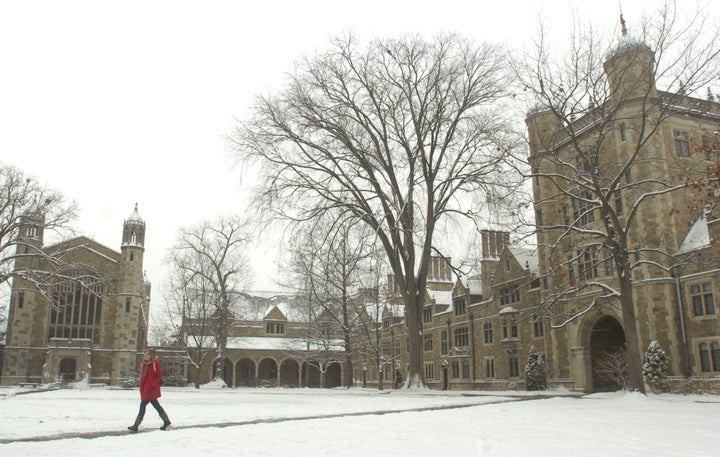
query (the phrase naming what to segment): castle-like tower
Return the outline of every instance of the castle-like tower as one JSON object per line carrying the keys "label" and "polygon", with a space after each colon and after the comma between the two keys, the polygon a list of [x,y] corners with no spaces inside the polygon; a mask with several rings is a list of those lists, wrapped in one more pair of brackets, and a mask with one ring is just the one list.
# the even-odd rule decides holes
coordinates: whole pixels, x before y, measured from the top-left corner
{"label": "castle-like tower", "polygon": [[140,356],[146,344],[150,291],[150,285],[143,273],[145,225],[136,208],[123,225],[120,253],[84,236],[44,246],[43,219],[39,216],[25,216],[17,237],[15,270],[17,274],[12,283],[9,311],[8,333],[0,382],[5,385],[24,383],[44,383],[82,381],[96,383],[119,384],[124,378],[135,375]]}

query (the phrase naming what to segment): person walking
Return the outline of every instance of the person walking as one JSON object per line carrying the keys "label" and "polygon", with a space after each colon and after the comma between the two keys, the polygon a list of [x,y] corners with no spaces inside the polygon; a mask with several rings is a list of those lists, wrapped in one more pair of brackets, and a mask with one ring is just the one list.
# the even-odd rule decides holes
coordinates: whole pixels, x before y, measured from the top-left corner
{"label": "person walking", "polygon": [[163,425],[159,429],[166,430],[171,424],[167,414],[160,404],[158,399],[161,395],[161,391],[160,387],[162,379],[162,370],[155,349],[147,349],[141,367],[141,374],[139,387],[141,398],[139,412],[133,425],[129,426],[128,429],[136,432],[144,417],[147,404],[150,403],[157,411],[160,417],[163,421]]}

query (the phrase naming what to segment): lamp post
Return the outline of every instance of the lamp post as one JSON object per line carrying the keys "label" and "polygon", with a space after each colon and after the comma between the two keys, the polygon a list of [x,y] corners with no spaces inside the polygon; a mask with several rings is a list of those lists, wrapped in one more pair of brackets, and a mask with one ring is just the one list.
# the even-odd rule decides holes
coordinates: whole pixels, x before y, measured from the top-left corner
{"label": "lamp post", "polygon": [[364,388],[366,387],[366,383],[367,367],[365,363],[366,362],[363,362],[362,369],[362,387]]}

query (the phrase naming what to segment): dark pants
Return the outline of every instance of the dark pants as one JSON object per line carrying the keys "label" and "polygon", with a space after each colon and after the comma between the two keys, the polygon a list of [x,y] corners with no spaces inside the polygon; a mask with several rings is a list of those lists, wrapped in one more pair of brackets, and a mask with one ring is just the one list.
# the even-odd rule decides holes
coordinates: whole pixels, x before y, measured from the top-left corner
{"label": "dark pants", "polygon": [[144,417],[147,405],[149,402],[154,407],[164,422],[168,422],[168,417],[166,413],[162,407],[157,399],[146,401],[141,401],[138,415],[136,419],[135,425],[139,425],[142,421]]}

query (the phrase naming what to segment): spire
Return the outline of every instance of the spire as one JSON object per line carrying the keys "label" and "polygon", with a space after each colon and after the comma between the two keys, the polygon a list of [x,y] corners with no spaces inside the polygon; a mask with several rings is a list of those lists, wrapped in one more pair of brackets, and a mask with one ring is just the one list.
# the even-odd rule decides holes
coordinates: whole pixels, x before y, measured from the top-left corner
{"label": "spire", "polygon": [[624,18],[622,12],[620,13],[620,17],[621,31],[622,37],[626,37],[628,32]]}

